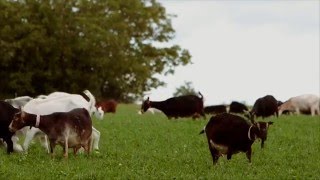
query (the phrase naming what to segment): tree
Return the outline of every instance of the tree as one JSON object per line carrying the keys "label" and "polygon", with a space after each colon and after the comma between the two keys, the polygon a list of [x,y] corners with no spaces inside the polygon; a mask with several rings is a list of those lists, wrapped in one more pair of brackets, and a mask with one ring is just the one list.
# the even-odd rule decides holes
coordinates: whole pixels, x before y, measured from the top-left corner
{"label": "tree", "polygon": [[185,84],[175,89],[177,90],[173,93],[174,98],[175,97],[177,96],[188,95],[195,95],[197,94],[194,88],[193,87],[192,82],[185,82]]}
{"label": "tree", "polygon": [[188,51],[176,45],[162,47],[154,45],[170,41],[174,36],[174,30],[171,24],[171,20],[174,16],[166,14],[165,8],[159,3],[154,0],[116,0],[100,1],[78,0],[61,1],[39,0],[5,0],[0,2],[0,76],[6,78],[0,78],[0,92],[9,96],[18,95],[32,95],[45,94],[55,91],[63,91],[75,93],[88,89],[98,96],[115,98],[121,101],[130,102],[142,96],[145,91],[165,84],[153,76],[156,74],[173,74],[175,67],[189,64],[191,56]]}

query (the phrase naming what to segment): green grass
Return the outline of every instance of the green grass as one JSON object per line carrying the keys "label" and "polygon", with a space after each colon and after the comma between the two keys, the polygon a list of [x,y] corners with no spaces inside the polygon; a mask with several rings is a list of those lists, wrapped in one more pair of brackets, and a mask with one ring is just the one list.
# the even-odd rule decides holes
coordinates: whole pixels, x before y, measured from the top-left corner
{"label": "green grass", "polygon": [[210,153],[208,149],[205,135],[198,135],[207,121],[202,119],[196,121],[186,118],[175,120],[169,120],[162,114],[149,114],[137,115],[138,107],[134,105],[126,105],[120,104],[116,114],[107,114],[102,121],[94,120],[94,126],[101,132],[100,147],[100,154],[82,155],[73,156],[71,151],[67,160],[62,157],[62,151],[60,147],[56,148],[56,156],[53,160],[40,145],[36,143],[31,146],[28,154],[15,153],[7,155],[5,149],[0,149],[0,179],[320,179],[319,169],[320,165],[320,121],[319,117],[303,116],[282,116],[278,118],[271,118],[265,119],[276,122],[269,129],[268,139],[265,145],[265,149],[260,149],[260,142],[253,143],[253,152],[252,161],[250,165],[244,153],[233,155],[232,159],[228,161],[225,157],[220,158],[217,165],[213,167]]}

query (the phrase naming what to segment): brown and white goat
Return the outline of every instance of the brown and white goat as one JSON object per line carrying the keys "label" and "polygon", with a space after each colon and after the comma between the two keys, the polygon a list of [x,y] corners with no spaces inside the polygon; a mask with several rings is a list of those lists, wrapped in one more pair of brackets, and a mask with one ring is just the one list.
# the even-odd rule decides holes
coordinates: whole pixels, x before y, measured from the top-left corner
{"label": "brown and white goat", "polygon": [[47,115],[37,115],[28,113],[21,111],[15,115],[9,127],[10,131],[14,132],[26,126],[34,127],[38,128],[45,133],[48,137],[50,144],[50,152],[53,157],[54,155],[54,149],[57,144],[61,145],[64,150],[64,157],[68,158],[68,148],[73,148],[75,155],[82,146],[89,155],[90,151],[92,130],[92,122],[89,114],[87,110],[83,108],[78,108],[72,110],[68,112],[58,112]]}

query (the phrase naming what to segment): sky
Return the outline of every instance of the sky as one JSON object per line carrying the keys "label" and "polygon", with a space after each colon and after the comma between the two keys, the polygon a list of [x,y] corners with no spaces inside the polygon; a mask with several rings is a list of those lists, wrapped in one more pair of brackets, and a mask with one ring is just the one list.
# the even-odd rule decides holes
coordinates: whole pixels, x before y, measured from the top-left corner
{"label": "sky", "polygon": [[177,44],[190,51],[192,64],[185,66],[176,67],[174,75],[161,75],[155,76],[164,81],[167,85],[152,90],[146,94],[153,101],[160,101],[172,97],[177,88],[190,81],[195,90],[201,92],[204,96],[204,105],[228,104],[232,101],[237,101],[252,105],[256,99],[268,95],[272,95],[278,100],[284,101],[292,97],[308,93],[320,95],[319,44],[320,23],[319,16],[320,0],[307,0],[303,1],[293,0],[266,0],[262,1],[244,0],[231,1],[213,0],[158,0],[165,7],[168,14],[174,14],[178,17],[172,18],[172,25],[176,32],[175,37],[169,44]]}

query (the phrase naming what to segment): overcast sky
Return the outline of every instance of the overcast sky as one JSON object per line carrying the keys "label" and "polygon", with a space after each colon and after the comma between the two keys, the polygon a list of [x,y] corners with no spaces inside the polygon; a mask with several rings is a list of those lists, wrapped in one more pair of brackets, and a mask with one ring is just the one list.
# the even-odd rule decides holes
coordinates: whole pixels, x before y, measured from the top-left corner
{"label": "overcast sky", "polygon": [[167,86],[155,89],[148,93],[151,100],[164,100],[172,96],[176,89],[187,81],[191,81],[196,91],[200,91],[205,97],[205,105],[211,105],[225,103],[227,104],[234,100],[251,104],[258,98],[269,94],[273,95],[276,99],[284,101],[291,97],[307,93],[319,94],[320,79],[319,64],[319,0],[306,0],[302,1],[285,0],[281,1],[271,0],[260,1],[244,0],[231,1],[213,0],[202,0],[198,1],[184,0],[159,0],[169,14],[174,14],[178,16],[172,19],[173,26],[176,31],[176,38],[169,43],[177,44],[191,52],[193,64],[176,68],[176,74],[160,78],[166,82]]}

